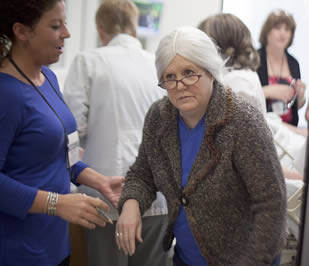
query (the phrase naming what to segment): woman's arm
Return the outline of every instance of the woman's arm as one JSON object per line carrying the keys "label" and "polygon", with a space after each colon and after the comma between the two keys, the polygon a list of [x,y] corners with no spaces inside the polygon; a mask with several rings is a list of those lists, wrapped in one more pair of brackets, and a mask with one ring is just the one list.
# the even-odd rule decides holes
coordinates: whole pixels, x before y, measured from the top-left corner
{"label": "woman's arm", "polygon": [[284,101],[286,103],[287,103],[292,99],[294,95],[294,91],[293,88],[287,85],[283,84],[275,84],[271,85],[267,85],[262,87],[264,92],[264,95],[266,99],[276,99]]}
{"label": "woman's arm", "polygon": [[71,223],[78,224],[85,227],[89,229],[94,229],[98,225],[104,227],[107,221],[104,217],[97,212],[96,208],[100,208],[108,212],[108,206],[102,200],[91,197],[81,194],[67,194],[65,195],[57,194],[58,198],[54,204],[51,204],[47,191],[38,190],[29,213],[41,213],[48,214],[48,207],[52,205],[55,209],[55,213],[54,215],[58,216]]}
{"label": "woman's arm", "polygon": [[116,241],[119,248],[122,248],[125,254],[133,255],[135,251],[135,240],[142,242],[141,233],[142,225],[141,218],[141,214],[148,209],[155,198],[156,194],[156,190],[152,178],[152,174],[148,163],[146,154],[144,150],[144,142],[140,146],[139,153],[135,162],[127,174],[124,189],[120,200],[118,209],[119,209],[120,216],[117,223],[116,230],[120,235],[116,235]]}
{"label": "woman's arm", "polygon": [[135,240],[142,242],[141,233],[142,228],[141,215],[150,207],[156,196],[156,192],[157,190],[153,180],[153,175],[148,160],[148,156],[146,150],[146,144],[150,133],[152,137],[155,137],[154,130],[149,130],[148,126],[151,114],[151,109],[146,115],[142,142],[139,148],[138,155],[135,162],[130,168],[126,176],[125,185],[121,197],[118,208],[120,215],[116,228],[116,240],[118,247],[123,249],[126,254],[133,255],[135,251]]}
{"label": "woman's arm", "polygon": [[138,201],[134,199],[129,199],[123,205],[121,214],[117,222],[115,236],[117,245],[119,249],[123,249],[126,255],[132,256],[135,252],[135,239],[141,243],[143,242],[141,232],[142,234],[142,222],[140,210]]}
{"label": "woman's arm", "polygon": [[[24,219],[28,213],[30,208],[37,193],[37,188],[26,185],[13,178],[7,174],[8,170],[8,166],[14,162],[15,157],[11,156],[9,153],[13,148],[12,144],[16,142],[16,137],[22,133],[23,123],[23,117],[24,101],[21,88],[13,85],[17,85],[6,80],[1,80],[0,99],[0,176],[0,212],[1,212],[20,219]],[[29,154],[25,154],[25,156],[32,156]]]}
{"label": "woman's arm", "polygon": [[299,109],[304,106],[305,102],[306,102],[305,93],[306,88],[306,84],[299,79],[298,79],[295,84],[295,92],[297,96],[297,100],[298,108]]}
{"label": "woman's arm", "polygon": [[[65,194],[65,195],[54,193],[57,194],[57,199],[53,204],[50,198],[50,192],[41,190],[38,190],[32,203],[29,213],[48,213],[48,206],[55,207],[55,212],[53,215],[59,216],[69,222],[81,225],[90,229],[94,229],[96,225],[105,226],[107,219],[98,213],[96,208],[100,208],[108,212],[108,205],[100,199],[87,196],[83,194]],[[117,206],[122,187],[123,177],[116,177],[110,178],[102,175],[92,169],[87,167],[82,170],[77,177],[77,181],[92,187],[96,189],[108,197],[113,204]]]}

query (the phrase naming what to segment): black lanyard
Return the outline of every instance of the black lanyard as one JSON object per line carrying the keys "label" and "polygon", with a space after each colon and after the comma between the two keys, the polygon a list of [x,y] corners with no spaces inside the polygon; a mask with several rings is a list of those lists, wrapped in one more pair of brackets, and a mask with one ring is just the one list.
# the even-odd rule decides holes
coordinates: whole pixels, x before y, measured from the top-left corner
{"label": "black lanyard", "polygon": [[[43,95],[39,89],[31,80],[18,66],[13,59],[9,56],[8,57],[9,60],[19,73],[28,81],[39,94],[50,108],[54,113],[60,122],[62,126],[64,131],[65,141],[65,145],[66,157],[67,167],[70,168],[68,152],[68,137],[67,132],[65,128],[64,124],[62,120],[58,114],[48,101],[44,95]],[[67,106],[63,99],[59,93],[50,81],[43,71],[40,72],[44,75],[44,76],[57,95],[63,103]],[[72,172],[70,169],[70,176],[72,180]]]}

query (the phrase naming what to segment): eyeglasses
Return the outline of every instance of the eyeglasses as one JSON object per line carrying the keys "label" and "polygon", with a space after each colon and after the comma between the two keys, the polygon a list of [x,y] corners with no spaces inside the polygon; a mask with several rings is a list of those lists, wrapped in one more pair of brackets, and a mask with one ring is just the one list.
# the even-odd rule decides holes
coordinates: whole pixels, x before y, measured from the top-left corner
{"label": "eyeglasses", "polygon": [[202,76],[201,74],[196,74],[192,75],[186,76],[178,80],[168,80],[159,82],[158,86],[159,86],[164,89],[169,90],[176,89],[174,88],[178,87],[178,83],[180,82],[184,85],[187,86],[191,86],[197,83]]}

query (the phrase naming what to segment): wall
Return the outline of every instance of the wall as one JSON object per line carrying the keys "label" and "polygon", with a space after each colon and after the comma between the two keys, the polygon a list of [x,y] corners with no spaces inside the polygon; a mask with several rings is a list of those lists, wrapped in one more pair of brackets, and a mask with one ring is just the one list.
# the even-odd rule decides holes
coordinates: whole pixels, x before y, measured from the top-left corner
{"label": "wall", "polygon": [[217,13],[221,11],[222,0],[165,0],[162,12],[160,27],[160,31],[158,35],[154,36],[148,37],[145,48],[153,53],[155,51],[162,36],[166,35],[168,33],[177,27],[182,26],[196,26],[204,19],[209,15]]}
{"label": "wall", "polygon": [[90,49],[96,47],[98,43],[98,39],[96,30],[95,19],[95,14],[96,10],[99,5],[101,0],[66,0],[66,10],[67,26],[70,32],[71,36],[70,38],[65,40],[65,51],[58,63],[51,65],[51,67],[55,72],[59,81],[60,87],[62,88],[66,73],[71,62],[74,57],[78,52],[86,49]]}
{"label": "wall", "polygon": [[[67,70],[74,56],[80,51],[97,47],[98,45],[98,39],[94,20],[95,12],[101,1],[102,0],[66,0],[66,5],[67,25],[72,37],[65,41],[65,51],[60,61],[50,67],[56,72],[61,89],[62,88]],[[179,26],[187,25],[196,26],[200,21],[209,15],[221,11],[221,0],[163,0],[164,4],[161,17],[159,33],[155,35],[141,37],[144,48],[154,53],[161,37],[175,28]]]}

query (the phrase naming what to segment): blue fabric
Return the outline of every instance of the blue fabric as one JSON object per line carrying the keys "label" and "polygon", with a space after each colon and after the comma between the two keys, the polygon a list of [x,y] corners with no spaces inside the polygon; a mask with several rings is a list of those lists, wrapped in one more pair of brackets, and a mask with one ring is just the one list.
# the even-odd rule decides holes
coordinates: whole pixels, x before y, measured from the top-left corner
{"label": "blue fabric", "polygon": [[272,264],[272,266],[279,266],[280,264],[280,255],[277,255]]}
{"label": "blue fabric", "polygon": [[[173,229],[174,236],[176,237],[176,242],[175,251],[183,262],[191,266],[204,266],[208,264],[205,259],[202,255],[198,246],[195,240],[192,232],[188,223],[187,217],[183,206],[181,206],[175,223]],[[190,172],[194,162],[197,153],[202,142],[205,130],[205,115],[193,129],[188,128],[183,121],[179,115],[178,122],[178,128],[180,140],[181,156],[182,178],[182,189],[186,186]]]}
{"label": "blue fabric", "polygon": [[[36,265],[53,266],[57,265],[70,254],[68,223],[58,217],[49,217],[44,214],[29,214],[28,212],[32,205],[38,189],[57,192],[63,194],[69,193],[70,187],[69,171],[66,167],[65,140],[63,128],[57,117],[33,87],[5,73],[0,73],[0,214],[0,266],[10,265],[19,266]],[[76,130],[76,123],[70,111],[59,98],[46,80],[39,89],[60,116],[69,134]],[[59,90],[57,79],[51,70],[44,67],[43,70],[55,88]],[[74,168],[75,178],[87,166],[80,162]]]}

